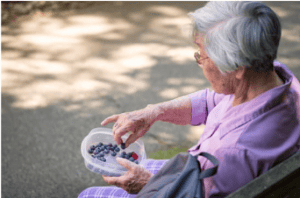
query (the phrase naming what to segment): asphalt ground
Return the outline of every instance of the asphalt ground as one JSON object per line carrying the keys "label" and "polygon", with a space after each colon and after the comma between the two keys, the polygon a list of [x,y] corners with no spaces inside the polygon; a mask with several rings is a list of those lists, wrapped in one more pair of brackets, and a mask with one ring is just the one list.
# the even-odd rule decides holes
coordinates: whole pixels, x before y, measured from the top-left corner
{"label": "asphalt ground", "polygon": [[[162,102],[206,88],[210,86],[193,58],[194,48],[186,35],[189,33],[187,13],[203,6],[206,2],[100,2],[88,8],[55,12],[37,12],[28,16],[17,18],[1,27],[1,138],[1,151],[2,190],[1,194],[3,198],[52,197],[76,197],[84,189],[93,186],[107,186],[100,176],[86,169],[80,151],[81,142],[91,129],[99,127],[102,120],[111,115],[143,108],[147,105]],[[286,64],[300,80],[300,24],[300,2],[266,2],[280,16],[283,28],[282,37],[278,54],[278,60]],[[148,155],[160,149],[167,149],[177,146],[185,146],[196,143],[204,127],[180,126],[157,122],[142,139]]]}

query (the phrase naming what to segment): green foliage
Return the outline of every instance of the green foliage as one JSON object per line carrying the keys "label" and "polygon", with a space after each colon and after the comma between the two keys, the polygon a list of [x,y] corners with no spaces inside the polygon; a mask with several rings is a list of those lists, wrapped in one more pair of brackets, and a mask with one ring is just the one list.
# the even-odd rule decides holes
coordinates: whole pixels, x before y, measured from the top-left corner
{"label": "green foliage", "polygon": [[190,148],[189,146],[185,147],[180,147],[176,146],[174,147],[173,147],[169,149],[164,150],[160,150],[153,152],[149,154],[148,158],[155,159],[170,159],[181,152],[188,152],[186,151]]}

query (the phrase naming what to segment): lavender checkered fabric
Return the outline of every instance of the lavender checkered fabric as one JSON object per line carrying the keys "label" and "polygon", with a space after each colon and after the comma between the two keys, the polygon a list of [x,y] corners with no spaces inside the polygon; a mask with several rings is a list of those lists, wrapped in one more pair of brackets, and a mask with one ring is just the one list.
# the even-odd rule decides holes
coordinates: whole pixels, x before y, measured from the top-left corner
{"label": "lavender checkered fabric", "polygon": [[[78,198],[132,198],[136,196],[135,194],[128,194],[127,192],[120,188],[118,187],[109,186],[105,187],[92,187],[88,188],[81,192]],[[148,170],[154,174],[156,174],[160,169],[168,160],[158,160],[148,159],[142,164],[141,165],[143,166]]]}

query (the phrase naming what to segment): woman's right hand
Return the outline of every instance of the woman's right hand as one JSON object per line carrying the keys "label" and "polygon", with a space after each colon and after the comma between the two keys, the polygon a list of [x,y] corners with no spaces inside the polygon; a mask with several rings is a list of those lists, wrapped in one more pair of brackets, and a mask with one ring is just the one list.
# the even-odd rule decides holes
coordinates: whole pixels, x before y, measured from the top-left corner
{"label": "woman's right hand", "polygon": [[132,132],[127,139],[125,143],[125,145],[126,149],[130,144],[134,142],[141,137],[147,132],[157,119],[158,115],[158,109],[153,105],[148,105],[146,108],[139,110],[131,112],[122,113],[122,114],[113,115],[105,119],[101,124],[103,126],[107,125],[108,123],[115,122],[115,123],[112,130],[113,130],[114,139],[119,146],[123,142],[121,138],[122,136],[131,131]]}

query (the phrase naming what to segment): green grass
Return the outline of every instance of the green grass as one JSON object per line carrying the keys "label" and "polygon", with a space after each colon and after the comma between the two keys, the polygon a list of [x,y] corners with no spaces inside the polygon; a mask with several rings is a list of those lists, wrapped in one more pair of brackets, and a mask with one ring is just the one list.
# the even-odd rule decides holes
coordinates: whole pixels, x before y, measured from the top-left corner
{"label": "green grass", "polygon": [[155,159],[170,159],[176,155],[181,152],[187,152],[187,151],[191,146],[184,147],[180,147],[176,146],[169,149],[161,150],[160,150],[150,153],[149,154],[148,158]]}

